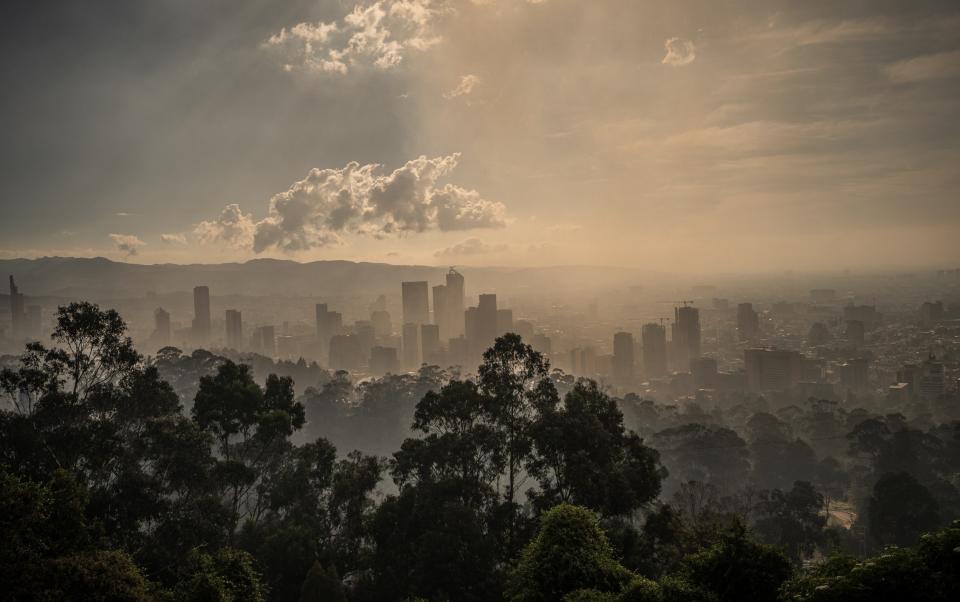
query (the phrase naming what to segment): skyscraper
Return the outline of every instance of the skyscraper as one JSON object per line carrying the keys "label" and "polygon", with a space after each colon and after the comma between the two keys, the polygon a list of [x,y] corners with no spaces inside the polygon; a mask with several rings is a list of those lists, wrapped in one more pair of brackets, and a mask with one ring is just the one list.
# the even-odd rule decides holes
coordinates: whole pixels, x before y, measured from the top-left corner
{"label": "skyscraper", "polygon": [[154,310],[154,329],[152,337],[154,345],[159,349],[170,345],[171,333],[171,326],[170,313],[159,307]]}
{"label": "skyscraper", "polygon": [[24,297],[15,283],[14,276],[10,274],[9,280],[11,323],[11,334],[14,339],[24,336]]}
{"label": "skyscraper", "polygon": [[701,335],[699,315],[699,309],[686,305],[675,308],[675,319],[672,333],[674,369],[678,371],[685,372],[690,369],[690,360],[700,357],[701,343]]}
{"label": "skyscraper", "polygon": [[432,288],[433,296],[433,324],[437,325],[440,333],[441,338],[451,338],[449,309],[446,303],[446,293],[447,289],[446,285],[437,285]]}
{"label": "skyscraper", "polygon": [[226,311],[225,319],[226,321],[226,344],[228,348],[236,350],[241,350],[243,346],[242,323],[241,311],[230,309]]}
{"label": "skyscraper", "polygon": [[402,282],[402,314],[404,325],[409,324],[426,324],[430,323],[429,307],[429,290],[427,281]]}
{"label": "skyscraper", "polygon": [[420,324],[414,323],[405,323],[402,328],[402,362],[404,370],[413,371],[419,369],[421,360],[419,336],[420,330]]}
{"label": "skyscraper", "polygon": [[477,318],[478,322],[477,342],[481,353],[493,345],[498,333],[498,321],[497,298],[496,294],[481,294],[479,297]]}
{"label": "skyscraper", "polygon": [[632,333],[626,332],[618,332],[614,335],[613,375],[616,382],[623,384],[632,381],[634,374],[634,345]]}
{"label": "skyscraper", "polygon": [[318,341],[320,345],[320,352],[322,356],[328,357],[330,341],[332,337],[342,334],[343,326],[342,314],[339,312],[329,311],[327,304],[317,304],[315,307],[316,328]]}
{"label": "skyscraper", "polygon": [[452,338],[460,336],[465,333],[465,325],[464,321],[465,317],[465,283],[464,278],[461,274],[451,267],[446,276],[446,288],[444,297],[449,323],[448,332],[443,332],[442,336]]}
{"label": "skyscraper", "polygon": [[440,331],[439,326],[432,324],[423,324],[420,328],[420,344],[422,360],[426,364],[437,365],[441,361],[440,354]]}
{"label": "skyscraper", "polygon": [[737,310],[737,327],[738,337],[740,341],[749,341],[756,337],[759,331],[759,318],[758,314],[753,308],[751,303],[739,303]]}
{"label": "skyscraper", "polygon": [[371,322],[374,328],[376,338],[377,337],[389,337],[392,333],[392,324],[390,314],[385,310],[376,310],[371,313]]}
{"label": "skyscraper", "polygon": [[759,348],[744,350],[744,360],[748,390],[755,392],[768,391],[784,391],[792,388],[800,381],[802,366],[800,353],[796,351]]}
{"label": "skyscraper", "polygon": [[208,342],[211,330],[210,295],[208,286],[198,286],[194,288],[194,308],[193,333],[196,342],[202,344]]}
{"label": "skyscraper", "polygon": [[649,323],[642,326],[642,341],[644,376],[648,379],[659,378],[667,375],[667,353],[666,330],[661,324]]}

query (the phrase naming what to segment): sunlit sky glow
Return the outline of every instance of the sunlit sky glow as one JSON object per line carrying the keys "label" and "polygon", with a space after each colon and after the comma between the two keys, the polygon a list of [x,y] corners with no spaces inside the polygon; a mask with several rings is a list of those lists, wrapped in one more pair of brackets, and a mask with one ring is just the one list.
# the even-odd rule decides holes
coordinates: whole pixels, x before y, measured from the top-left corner
{"label": "sunlit sky glow", "polygon": [[174,0],[14,3],[0,10],[2,151],[0,257],[101,256],[136,262],[220,262],[264,257],[471,265],[605,264],[689,272],[953,265],[960,257],[960,7],[956,1],[832,0],[754,1],[538,0]]}

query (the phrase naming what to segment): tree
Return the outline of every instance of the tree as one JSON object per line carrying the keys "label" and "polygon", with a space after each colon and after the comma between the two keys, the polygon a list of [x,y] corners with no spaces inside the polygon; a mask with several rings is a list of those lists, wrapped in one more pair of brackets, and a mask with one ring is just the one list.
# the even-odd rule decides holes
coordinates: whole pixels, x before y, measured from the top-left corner
{"label": "tree", "polygon": [[732,430],[718,426],[691,423],[676,427],[657,432],[654,438],[654,447],[660,451],[664,464],[671,475],[682,482],[693,480],[713,484],[725,492],[733,491],[746,481],[749,468],[747,443]]}
{"label": "tree", "polygon": [[659,464],[659,453],[645,445],[635,433],[624,431],[623,417],[614,400],[602,392],[595,381],[580,380],[566,396],[562,407],[544,406],[530,426],[535,451],[529,465],[530,472],[538,478],[540,489],[535,498],[542,507],[561,502],[569,502],[585,506],[606,516],[627,514],[654,499],[660,493],[660,480],[666,473]]}
{"label": "tree", "polygon": [[192,602],[198,600],[224,602],[265,602],[268,593],[267,589],[261,582],[259,573],[256,569],[254,559],[246,552],[230,548],[224,548],[212,555],[200,550],[194,550],[190,556],[187,570],[178,584],[175,594],[176,599],[185,602]]}
{"label": "tree", "polygon": [[232,516],[232,525],[227,536],[231,539],[241,519],[246,518],[256,521],[264,509],[262,484],[267,475],[291,448],[289,437],[305,423],[304,405],[294,401],[292,379],[270,375],[263,389],[254,381],[249,366],[226,361],[218,367],[216,375],[202,377],[193,408],[193,416],[198,425],[213,436],[217,442],[218,461],[214,472],[225,493],[225,500]]}
{"label": "tree", "polygon": [[791,574],[791,563],[774,547],[752,541],[743,524],[736,524],[720,536],[720,541],[709,548],[688,557],[685,562],[685,573],[692,583],[715,594],[719,602],[768,602],[776,599],[779,587]]}
{"label": "tree", "polygon": [[872,539],[879,545],[893,544],[903,546],[913,545],[924,532],[933,530],[940,525],[939,506],[929,491],[910,474],[903,472],[897,474],[885,475],[878,480],[867,503],[868,531]]}
{"label": "tree", "polygon": [[764,540],[783,549],[794,563],[798,564],[812,553],[816,546],[824,541],[827,518],[822,512],[824,505],[823,497],[817,492],[809,482],[797,481],[791,490],[786,492],[776,489],[764,495],[759,505],[760,518],[756,522],[756,531]]}
{"label": "tree", "polygon": [[556,601],[577,590],[592,589],[602,592],[620,592],[634,576],[613,558],[612,551],[594,513],[585,508],[568,504],[560,504],[542,515],[540,528],[536,536],[523,550],[517,565],[510,575],[508,583],[508,599],[520,602]]}
{"label": "tree", "polygon": [[300,597],[300,602],[348,602],[343,586],[334,566],[326,570],[319,561],[315,561],[307,575],[302,586]]}
{"label": "tree", "polygon": [[[520,336],[512,333],[497,338],[493,346],[483,354],[483,362],[479,368],[479,391],[488,398],[487,405],[491,421],[502,435],[505,441],[507,486],[505,499],[511,508],[516,504],[517,476],[532,452],[531,425],[536,414],[540,409],[552,407],[559,403],[556,389],[550,378],[548,361],[529,345],[524,344]],[[515,510],[511,510],[508,525],[507,551],[510,555],[517,548]]]}

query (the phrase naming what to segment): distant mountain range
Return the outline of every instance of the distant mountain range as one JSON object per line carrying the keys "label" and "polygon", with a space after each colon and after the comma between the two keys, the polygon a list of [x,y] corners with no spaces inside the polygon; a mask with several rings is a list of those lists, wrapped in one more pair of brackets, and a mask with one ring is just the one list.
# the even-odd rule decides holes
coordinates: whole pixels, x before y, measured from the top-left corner
{"label": "distant mountain range", "polygon": [[[7,275],[13,274],[21,291],[30,296],[107,299],[138,297],[149,291],[161,294],[192,290],[195,285],[208,285],[213,295],[280,296],[319,296],[335,294],[396,294],[401,281],[426,280],[433,285],[442,283],[448,268],[432,266],[411,266],[343,261],[320,261],[304,263],[289,260],[257,259],[241,263],[179,265],[175,264],[147,265],[119,262],[100,257],[86,258],[45,257],[37,259],[18,259],[0,260],[0,274],[4,281],[0,288],[0,296],[5,296]],[[588,285],[595,291],[646,284],[656,275],[643,270],[611,267],[560,266],[539,268],[462,268],[469,291],[489,290],[506,293],[581,291]]]}

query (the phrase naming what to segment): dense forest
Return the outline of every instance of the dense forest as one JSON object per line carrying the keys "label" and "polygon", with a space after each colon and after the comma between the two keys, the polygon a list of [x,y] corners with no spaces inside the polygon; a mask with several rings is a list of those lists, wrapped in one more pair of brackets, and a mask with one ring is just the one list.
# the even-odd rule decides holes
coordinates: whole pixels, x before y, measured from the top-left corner
{"label": "dense forest", "polygon": [[635,601],[678,602],[949,600],[960,585],[960,405],[954,396],[903,408],[810,399],[804,408],[758,397],[707,412],[695,404],[667,407],[632,395],[615,399],[601,385],[557,372],[517,335],[504,335],[488,350],[474,375],[433,368],[356,383],[344,372],[331,374],[314,365],[165,349],[146,359],[135,350],[120,315],[87,302],[60,308],[52,345],[30,344],[19,358],[6,358],[0,381],[5,404],[0,417],[0,598],[5,600],[338,601],[397,600]]}

